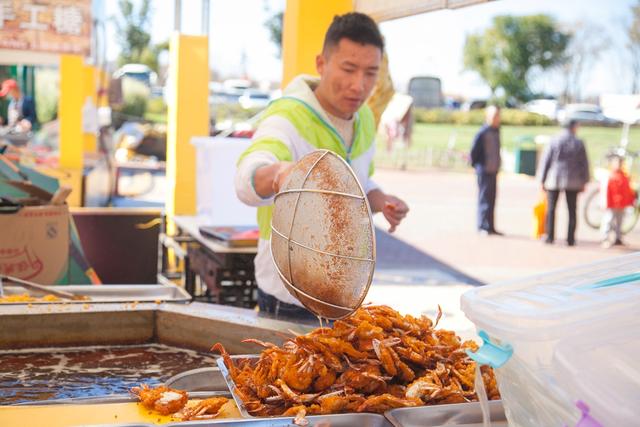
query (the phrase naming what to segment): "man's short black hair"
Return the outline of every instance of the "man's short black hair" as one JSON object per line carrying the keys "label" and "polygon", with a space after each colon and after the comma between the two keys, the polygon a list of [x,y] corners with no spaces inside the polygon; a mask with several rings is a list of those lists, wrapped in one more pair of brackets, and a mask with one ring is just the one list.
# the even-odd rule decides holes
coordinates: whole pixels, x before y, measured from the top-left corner
{"label": "man's short black hair", "polygon": [[346,38],[352,41],[365,45],[369,44],[378,47],[382,52],[384,49],[384,40],[377,25],[373,19],[364,13],[353,12],[339,16],[335,16],[329,28],[326,33],[323,48],[323,52],[330,48],[337,46],[342,38]]}

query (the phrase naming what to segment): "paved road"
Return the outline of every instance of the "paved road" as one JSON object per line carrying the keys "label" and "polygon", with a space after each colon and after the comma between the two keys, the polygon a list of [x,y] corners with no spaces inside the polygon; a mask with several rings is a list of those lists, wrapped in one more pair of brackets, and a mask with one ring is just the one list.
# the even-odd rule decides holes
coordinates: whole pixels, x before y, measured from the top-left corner
{"label": "paved road", "polygon": [[[505,237],[482,237],[475,232],[476,198],[475,176],[471,174],[438,172],[418,172],[378,171],[376,178],[385,191],[397,194],[409,203],[411,210],[405,222],[399,227],[394,236],[465,275],[485,283],[517,278],[565,267],[594,261],[634,251],[640,249],[640,226],[626,237],[627,247],[607,250],[600,247],[600,237],[598,232],[590,228],[578,217],[577,247],[569,247],[565,244],[567,223],[566,207],[562,199],[557,214],[556,245],[546,245],[530,237],[532,225],[532,208],[539,196],[537,183],[531,177],[504,174],[499,177],[496,219],[497,228],[505,233]],[[386,222],[380,215],[374,220],[382,228]],[[379,253],[384,254],[384,240],[380,246]]]}
{"label": "paved road", "polygon": [[[566,205],[561,201],[557,215],[557,244],[550,246],[531,238],[531,210],[539,195],[539,186],[531,177],[503,174],[499,179],[496,220],[498,229],[505,233],[505,237],[482,237],[475,232],[476,198],[475,176],[471,174],[442,172],[408,172],[377,170],[375,179],[385,191],[398,195],[409,203],[411,210],[406,220],[392,236],[378,230],[378,259],[376,276],[367,301],[388,304],[402,312],[427,315],[433,318],[440,304],[445,314],[441,326],[459,331],[464,336],[471,336],[473,327],[459,309],[459,296],[476,284],[518,279],[532,275],[596,261],[632,252],[640,248],[640,226],[626,237],[627,247],[616,249],[601,249],[599,232],[590,229],[578,218],[577,247],[568,247],[564,242],[567,220]],[[384,228],[386,222],[379,214],[374,220],[380,228]]]}

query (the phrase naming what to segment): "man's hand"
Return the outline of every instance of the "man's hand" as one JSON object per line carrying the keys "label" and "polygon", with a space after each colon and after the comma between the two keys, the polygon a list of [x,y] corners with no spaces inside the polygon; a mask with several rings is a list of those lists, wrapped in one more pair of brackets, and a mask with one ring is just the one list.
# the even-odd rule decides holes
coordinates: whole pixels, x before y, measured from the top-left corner
{"label": "man's hand", "polygon": [[394,196],[390,195],[386,195],[386,199],[383,208],[382,212],[385,217],[390,225],[389,232],[392,233],[394,232],[396,228],[405,217],[409,210],[409,209],[405,202],[398,198]]}
{"label": "man's hand", "polygon": [[276,171],[273,182],[272,187],[275,195],[281,190],[295,163],[289,162],[279,162],[278,164],[279,166]]}
{"label": "man's hand", "polygon": [[409,209],[406,203],[400,199],[394,196],[385,194],[380,189],[376,189],[369,192],[367,196],[373,213],[382,212],[386,219],[390,225],[389,232],[394,232],[396,228],[408,213]]}
{"label": "man's hand", "polygon": [[16,126],[17,130],[21,132],[27,132],[31,130],[32,128],[32,124],[29,120],[25,119],[21,119]]}
{"label": "man's hand", "polygon": [[255,172],[253,182],[256,193],[261,197],[265,199],[272,196],[280,191],[294,164],[291,162],[278,162],[270,165],[259,167]]}

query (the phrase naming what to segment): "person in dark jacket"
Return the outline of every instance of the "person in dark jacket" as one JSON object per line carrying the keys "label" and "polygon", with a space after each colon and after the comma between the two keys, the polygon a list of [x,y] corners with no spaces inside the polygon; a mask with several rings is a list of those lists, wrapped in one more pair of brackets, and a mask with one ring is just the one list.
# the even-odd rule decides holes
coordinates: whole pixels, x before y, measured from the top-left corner
{"label": "person in dark jacket", "polygon": [[555,211],[560,192],[564,192],[569,213],[569,220],[567,238],[567,243],[570,247],[575,245],[575,232],[577,223],[576,214],[577,197],[578,193],[583,191],[590,178],[589,164],[584,143],[576,137],[578,125],[577,121],[571,119],[566,125],[562,133],[555,137],[545,149],[538,171],[538,178],[547,196],[547,207],[546,228],[547,234],[546,243],[550,244],[554,242],[555,234]]}
{"label": "person in dark jacket", "polygon": [[36,113],[35,102],[32,97],[23,95],[16,80],[12,79],[3,80],[0,92],[0,97],[10,96],[11,100],[8,106],[8,120],[7,125],[20,131],[27,132],[33,129],[37,124],[37,117]]}
{"label": "person in dark jacket", "polygon": [[478,186],[478,215],[477,224],[478,232],[484,235],[503,235],[495,229],[495,206],[497,190],[497,175],[501,165],[500,148],[500,109],[494,105],[486,108],[486,123],[476,135],[473,141],[470,156],[472,165],[476,171]]}

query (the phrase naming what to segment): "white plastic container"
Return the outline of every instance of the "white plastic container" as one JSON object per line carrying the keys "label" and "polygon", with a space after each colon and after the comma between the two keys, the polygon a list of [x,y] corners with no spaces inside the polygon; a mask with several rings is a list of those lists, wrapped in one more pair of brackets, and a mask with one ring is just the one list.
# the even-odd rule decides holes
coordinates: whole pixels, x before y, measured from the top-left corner
{"label": "white plastic container", "polygon": [[[510,345],[514,350],[510,360],[495,371],[510,426],[575,426],[581,414],[575,406],[575,399],[586,400],[564,387],[568,377],[584,375],[587,363],[564,375],[559,375],[558,361],[554,362],[554,353],[561,343],[579,342],[584,347],[596,342],[607,345],[614,335],[602,333],[602,324],[625,330],[627,334],[623,339],[632,342],[640,337],[640,328],[631,330],[622,326],[635,323],[640,313],[640,253],[625,256],[571,269],[561,270],[527,279],[477,288],[467,292],[461,298],[462,309],[479,330],[485,330],[492,342]],[[615,381],[600,385],[606,388],[616,387]],[[571,351],[571,344],[565,344],[564,356]],[[640,413],[640,401],[636,406]]]}
{"label": "white plastic container", "polygon": [[640,333],[640,312],[634,321],[623,323],[614,321],[601,323],[594,333],[588,336],[577,336],[566,339],[559,343],[554,353],[552,364],[553,377],[560,388],[564,391],[571,402],[582,401],[590,408],[589,415],[604,426],[630,427],[640,425]]}
{"label": "white plastic container", "polygon": [[242,203],[235,194],[234,178],[239,157],[251,145],[251,140],[246,138],[194,137],[190,143],[196,147],[196,197],[197,215],[205,220],[207,225],[224,226],[233,226],[256,225],[256,209]]}

